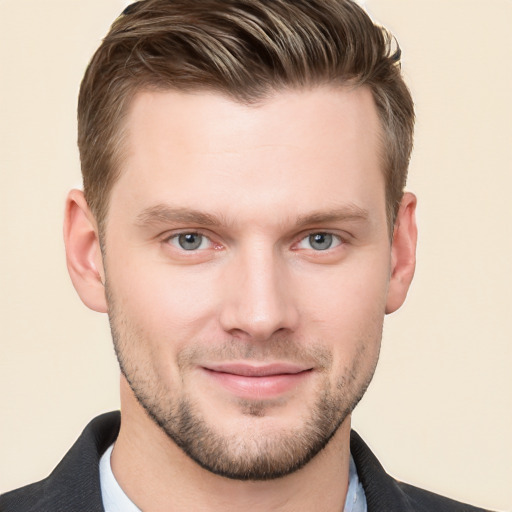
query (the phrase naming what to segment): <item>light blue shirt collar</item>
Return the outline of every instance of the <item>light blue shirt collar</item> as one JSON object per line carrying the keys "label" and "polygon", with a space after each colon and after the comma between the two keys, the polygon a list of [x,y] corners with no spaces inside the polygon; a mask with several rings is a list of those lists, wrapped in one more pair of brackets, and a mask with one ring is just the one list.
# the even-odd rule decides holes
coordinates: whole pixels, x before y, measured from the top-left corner
{"label": "light blue shirt collar", "polygon": [[344,512],[367,512],[367,505],[366,498],[362,484],[359,480],[354,460],[351,455],[350,459],[349,472],[349,484],[344,508]]}
{"label": "light blue shirt collar", "polygon": [[111,445],[101,457],[99,465],[101,491],[103,504],[105,512],[141,512],[139,508],[129,499],[118,483],[112,471],[111,464],[111,455],[114,445]]}
{"label": "light blue shirt collar", "polygon": [[[102,498],[105,512],[142,512],[127,496],[118,483],[112,471],[110,460],[113,447],[112,444],[101,457],[99,467]],[[359,480],[355,464],[351,456],[349,470],[349,482],[345,504],[343,512],[367,512],[367,505],[364,490]]]}

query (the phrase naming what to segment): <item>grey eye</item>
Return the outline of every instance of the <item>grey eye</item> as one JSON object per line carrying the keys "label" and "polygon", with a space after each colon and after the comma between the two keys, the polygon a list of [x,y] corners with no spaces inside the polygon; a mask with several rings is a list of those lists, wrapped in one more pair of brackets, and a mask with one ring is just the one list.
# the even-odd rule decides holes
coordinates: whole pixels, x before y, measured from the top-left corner
{"label": "grey eye", "polygon": [[195,250],[201,247],[203,240],[203,235],[196,233],[186,233],[178,235],[178,243],[181,248],[185,250]]}
{"label": "grey eye", "polygon": [[328,233],[316,233],[309,235],[309,238],[308,238],[310,246],[314,249],[320,251],[330,249],[333,243],[333,235]]}

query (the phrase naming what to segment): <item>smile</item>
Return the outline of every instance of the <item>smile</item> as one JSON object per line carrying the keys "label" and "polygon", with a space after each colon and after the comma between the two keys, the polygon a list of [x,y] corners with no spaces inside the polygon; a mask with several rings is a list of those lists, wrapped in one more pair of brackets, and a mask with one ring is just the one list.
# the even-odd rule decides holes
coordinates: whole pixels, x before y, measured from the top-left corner
{"label": "smile", "polygon": [[261,366],[257,366],[240,363],[229,363],[227,364],[209,365],[201,368],[204,372],[214,383],[219,385],[229,392],[241,398],[258,400],[274,398],[293,390],[312,374],[312,368],[306,368],[286,363],[279,363]]}

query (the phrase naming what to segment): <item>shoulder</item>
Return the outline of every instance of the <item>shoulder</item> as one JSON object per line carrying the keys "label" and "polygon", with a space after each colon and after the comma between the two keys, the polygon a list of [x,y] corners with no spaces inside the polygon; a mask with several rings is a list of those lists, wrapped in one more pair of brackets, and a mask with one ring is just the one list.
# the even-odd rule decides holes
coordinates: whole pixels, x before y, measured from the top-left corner
{"label": "shoulder", "polygon": [[407,484],[394,480],[396,484],[406,498],[413,510],[429,512],[434,510],[440,512],[492,512],[489,510],[480,508],[453,500],[435,493]]}
{"label": "shoulder", "polygon": [[120,419],[120,412],[112,412],[97,417],[88,424],[78,439],[62,460],[48,477],[40,481],[9,492],[0,496],[0,511],[5,512],[69,512],[87,510],[88,512],[103,511],[98,466],[101,455],[115,440],[119,431]]}
{"label": "shoulder", "polygon": [[379,461],[357,433],[352,430],[351,435],[351,452],[357,468],[358,476],[363,486],[368,504],[368,512],[484,512],[491,512],[462,503],[396,480],[386,473]]}

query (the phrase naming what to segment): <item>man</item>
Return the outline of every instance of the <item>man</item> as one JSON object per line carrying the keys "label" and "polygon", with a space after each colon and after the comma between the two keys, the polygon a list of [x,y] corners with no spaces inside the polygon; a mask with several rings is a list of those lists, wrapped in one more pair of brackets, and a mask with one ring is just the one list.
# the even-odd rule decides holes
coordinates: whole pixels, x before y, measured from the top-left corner
{"label": "man", "polygon": [[1,497],[2,510],[351,510],[355,511],[478,510],[397,482],[387,475],[359,436],[350,430],[350,414],[367,388],[377,363],[384,315],[401,307],[414,273],[416,237],[415,197],[404,189],[413,136],[413,104],[399,71],[399,52],[393,50],[390,35],[373,24],[357,5],[347,0],[287,1],[192,1],[148,0],[131,5],[114,25],[93,58],[82,83],[79,102],[79,141],[85,190],[69,192],[64,229],[69,272],[80,297],[89,308],[109,314],[115,349],[121,368],[121,411],[94,419],[50,478]]}

